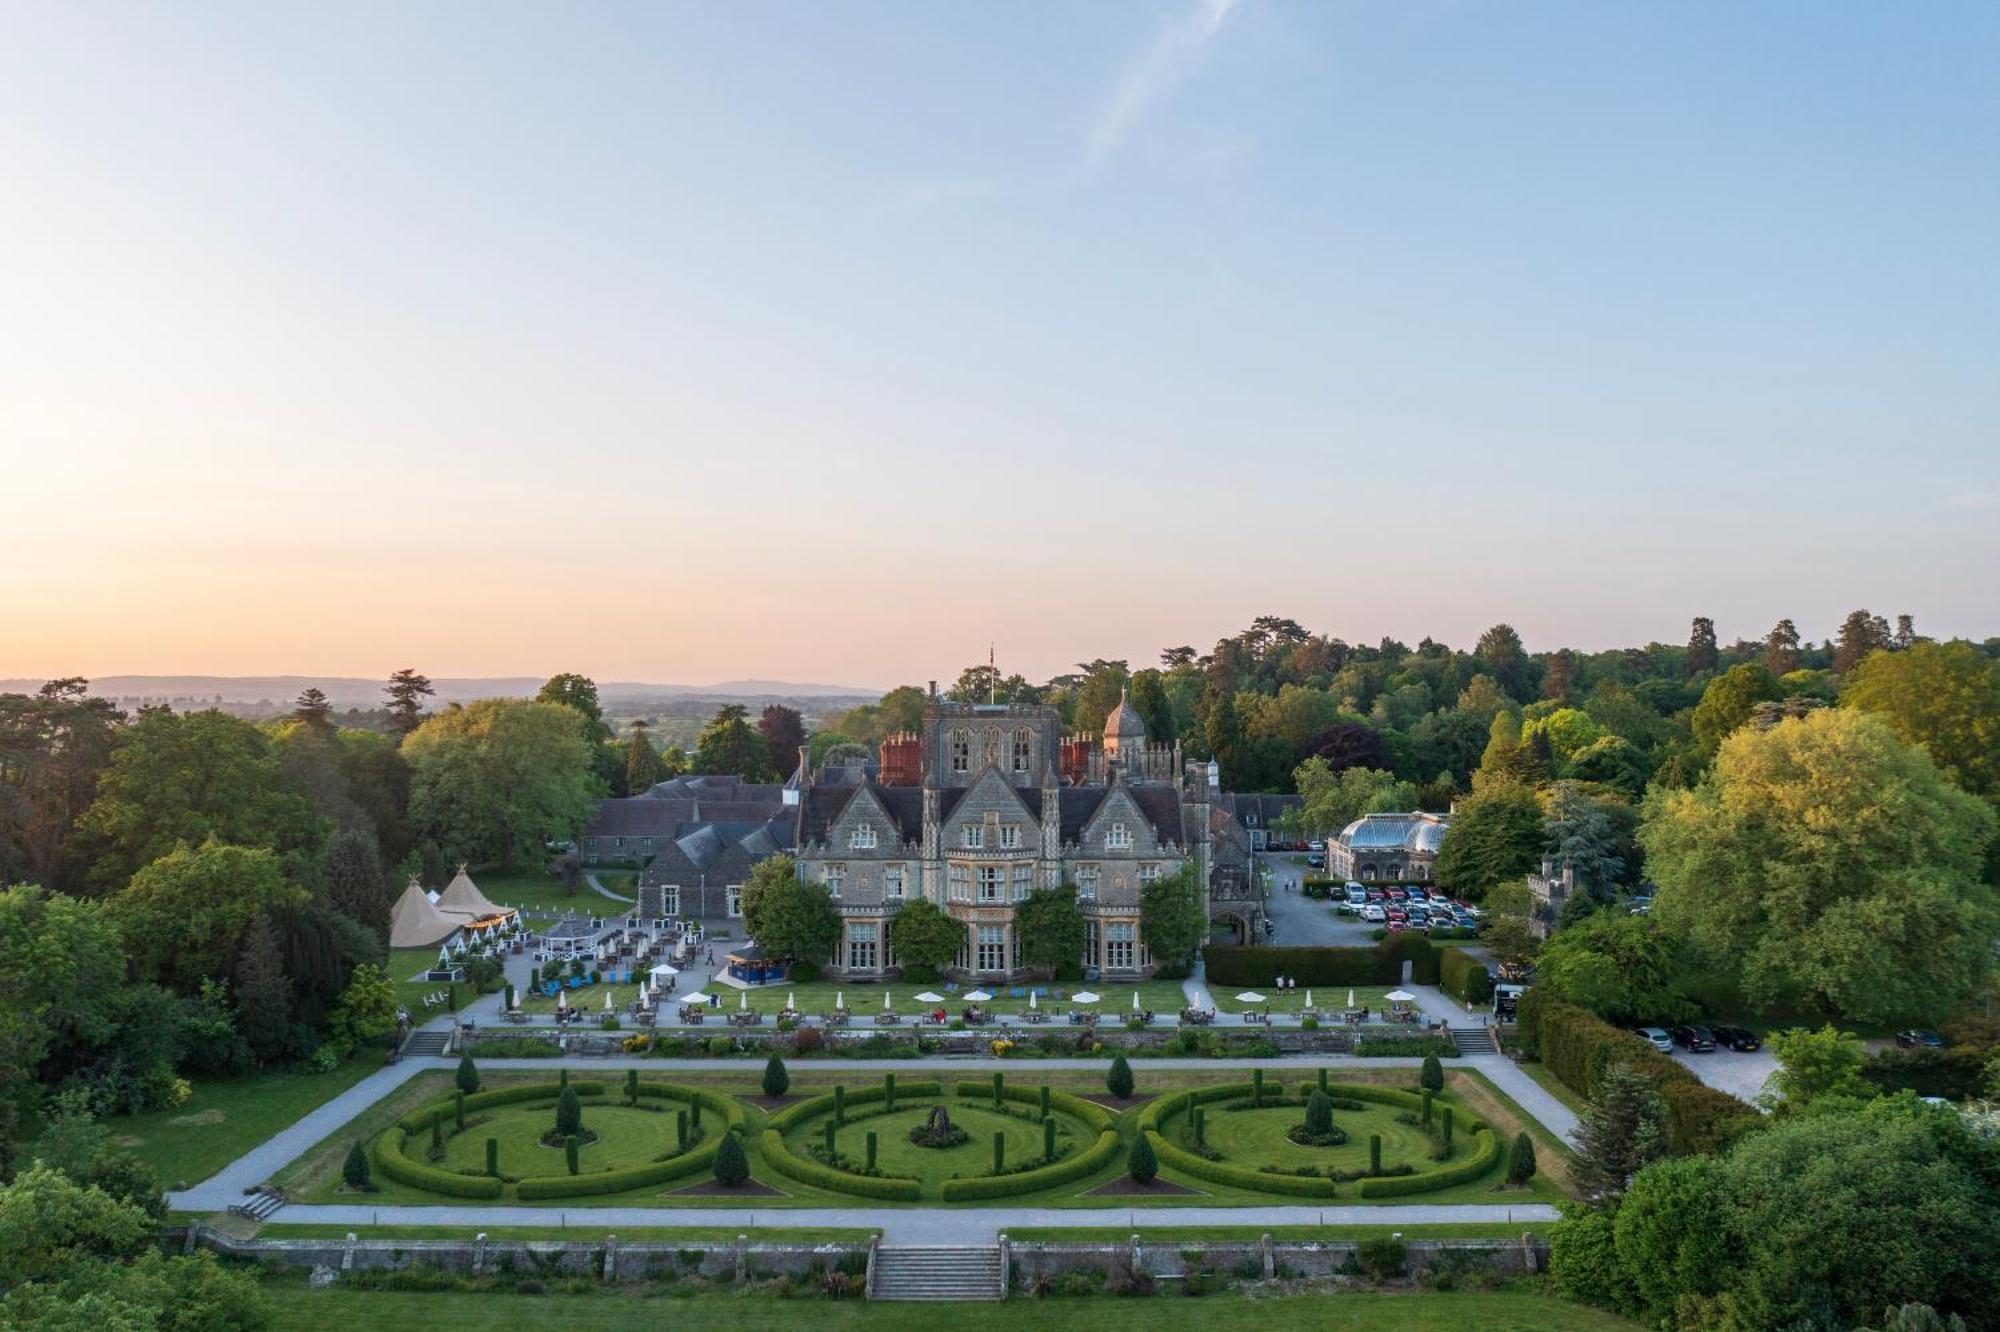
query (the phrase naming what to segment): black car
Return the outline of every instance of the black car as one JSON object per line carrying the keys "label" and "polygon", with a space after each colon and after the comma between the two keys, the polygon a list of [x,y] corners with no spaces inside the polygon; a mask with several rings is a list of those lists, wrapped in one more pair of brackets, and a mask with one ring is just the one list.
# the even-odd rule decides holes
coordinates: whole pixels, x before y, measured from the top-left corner
{"label": "black car", "polygon": [[1682,1046],[1692,1052],[1713,1052],[1716,1048],[1716,1043],[1713,1035],[1707,1027],[1692,1025],[1682,1025],[1672,1028],[1672,1037],[1676,1045]]}
{"label": "black car", "polygon": [[1897,1046],[1905,1048],[1943,1048],[1945,1042],[1939,1033],[1926,1029],[1911,1029],[1897,1032],[1895,1039]]}
{"label": "black car", "polygon": [[1716,1026],[1710,1030],[1717,1045],[1737,1052],[1752,1052],[1761,1048],[1761,1042],[1755,1033],[1744,1028],[1731,1026]]}

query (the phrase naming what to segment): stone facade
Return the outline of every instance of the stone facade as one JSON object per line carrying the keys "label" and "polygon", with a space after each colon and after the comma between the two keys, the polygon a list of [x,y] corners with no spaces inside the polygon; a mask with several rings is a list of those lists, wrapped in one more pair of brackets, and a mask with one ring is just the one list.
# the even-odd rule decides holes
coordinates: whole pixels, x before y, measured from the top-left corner
{"label": "stone facade", "polygon": [[1057,709],[1038,705],[952,703],[932,689],[919,739],[920,779],[916,786],[889,785],[872,777],[805,775],[794,839],[800,876],[827,886],[843,918],[842,937],[829,974],[857,981],[896,975],[888,928],[903,904],[921,897],[938,905],[965,927],[965,946],[948,971],[959,979],[997,982],[1024,978],[1015,907],[1037,888],[1073,886],[1086,922],[1087,942],[1082,964],[1106,980],[1142,978],[1156,969],[1140,934],[1140,902],[1144,883],[1194,866],[1216,911],[1247,934],[1260,916],[1247,839],[1222,797],[1211,764],[1176,770],[1174,749],[1148,745],[1135,713],[1122,704],[1082,771],[1065,774],[1065,756],[1079,753],[1076,737],[1063,737]]}

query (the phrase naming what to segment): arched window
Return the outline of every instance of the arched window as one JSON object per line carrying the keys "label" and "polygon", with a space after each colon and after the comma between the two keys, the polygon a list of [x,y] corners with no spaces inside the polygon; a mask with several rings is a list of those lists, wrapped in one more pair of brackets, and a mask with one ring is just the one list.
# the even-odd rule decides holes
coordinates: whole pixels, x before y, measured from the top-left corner
{"label": "arched window", "polygon": [[1361,865],[1360,878],[1364,881],[1373,881],[1377,876],[1377,866],[1371,863]]}
{"label": "arched window", "polygon": [[951,771],[955,773],[966,773],[969,769],[969,759],[970,749],[968,739],[964,732],[956,730],[950,733],[949,742]]}

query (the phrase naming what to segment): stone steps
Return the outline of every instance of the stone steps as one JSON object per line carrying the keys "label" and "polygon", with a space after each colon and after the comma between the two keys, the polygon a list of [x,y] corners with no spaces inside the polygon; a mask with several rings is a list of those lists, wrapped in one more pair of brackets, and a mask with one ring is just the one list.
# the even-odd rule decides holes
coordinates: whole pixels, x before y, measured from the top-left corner
{"label": "stone steps", "polygon": [[869,1298],[881,1300],[922,1301],[952,1301],[997,1300],[1005,1298],[1006,1277],[998,1245],[988,1246],[877,1246],[870,1274]]}
{"label": "stone steps", "polygon": [[1461,1055],[1496,1054],[1496,1048],[1489,1027],[1454,1027],[1449,1029],[1449,1033]]}
{"label": "stone steps", "polygon": [[402,1052],[405,1056],[440,1056],[444,1054],[451,1034],[445,1031],[415,1031],[409,1038]]}
{"label": "stone steps", "polygon": [[263,1185],[258,1188],[245,1203],[232,1205],[228,1210],[232,1213],[250,1218],[260,1222],[267,1219],[286,1204],[287,1198],[282,1192],[268,1185]]}

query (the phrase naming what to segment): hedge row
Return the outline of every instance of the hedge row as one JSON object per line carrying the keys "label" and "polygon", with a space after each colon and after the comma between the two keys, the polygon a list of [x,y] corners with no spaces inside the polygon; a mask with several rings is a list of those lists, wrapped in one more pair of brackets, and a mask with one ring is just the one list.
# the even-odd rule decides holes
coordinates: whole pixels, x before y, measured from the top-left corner
{"label": "hedge row", "polygon": [[1038,1169],[1001,1176],[946,1180],[941,1187],[944,1201],[960,1201],[1013,1196],[1036,1192],[1093,1174],[1115,1158],[1121,1144],[1115,1128],[1104,1128],[1091,1146],[1080,1153]]}
{"label": "hedge row", "polygon": [[1321,1176],[1305,1177],[1248,1169],[1206,1159],[1184,1150],[1154,1130],[1144,1130],[1161,1164],[1201,1179],[1256,1191],[1320,1197],[1333,1196],[1339,1188],[1334,1180]]}
{"label": "hedge row", "polygon": [[1394,932],[1370,948],[1231,946],[1212,946],[1204,950],[1207,980],[1211,986],[1270,986],[1279,974],[1313,986],[1374,986],[1402,984],[1402,962],[1412,962],[1412,983],[1435,984],[1439,981],[1439,949],[1419,933]]}
{"label": "hedge row", "polygon": [[[1115,1129],[1117,1116],[1101,1105],[1070,1093],[1052,1089],[1050,1095],[1051,1108],[1080,1120],[1087,1126],[1101,1132]],[[1040,1084],[1018,1085],[1009,1083],[1003,1085],[1003,1100],[1040,1106]],[[991,1099],[992,1087],[990,1078],[984,1081],[961,1080],[954,1089],[957,1096],[968,1098]]]}
{"label": "hedge row", "polygon": [[[524,1178],[516,1185],[516,1195],[525,1200],[617,1193],[698,1173],[712,1164],[721,1143],[721,1133],[710,1135],[692,1150],[660,1161],[587,1175],[555,1175]],[[742,1131],[745,1119],[743,1108],[735,1099],[706,1089],[674,1084],[641,1082],[639,1096],[696,1102],[722,1118],[722,1132]]]}
{"label": "hedge row", "polygon": [[[1142,1132],[1154,1132],[1173,1115],[1189,1111],[1196,1105],[1219,1100],[1241,1099],[1253,1095],[1255,1083],[1244,1082],[1186,1089],[1157,1097],[1140,1108],[1136,1122],[1137,1129]],[[1284,1092],[1283,1084],[1273,1079],[1267,1079],[1263,1089],[1267,1097],[1281,1097]]]}
{"label": "hedge row", "polygon": [[765,1160],[773,1169],[799,1182],[837,1192],[890,1201],[915,1201],[921,1199],[921,1186],[918,1180],[909,1178],[864,1176],[837,1170],[810,1159],[796,1156],[784,1146],[781,1135],[777,1130],[767,1128],[762,1135],[761,1142]]}
{"label": "hedge row", "polygon": [[[766,1122],[766,1129],[783,1132],[819,1114],[832,1112],[834,1100],[832,1093],[827,1092],[793,1104],[771,1115]],[[905,1098],[920,1099],[941,1095],[942,1087],[938,1081],[903,1081],[899,1079],[896,1090],[899,1101]],[[858,1087],[847,1087],[844,1093],[845,1104],[852,1106],[879,1102],[886,1099],[886,1088],[880,1083]]]}
{"label": "hedge row", "polygon": [[1556,999],[1539,987],[1528,990],[1520,1005],[1518,1027],[1524,1049],[1542,1061],[1563,1084],[1587,1099],[1594,1100],[1606,1068],[1623,1062],[1648,1078],[1661,1096],[1666,1112],[1669,1148],[1676,1153],[1711,1152],[1729,1144],[1744,1127],[1755,1121],[1756,1111],[1739,1099],[1705,1085],[1689,1070],[1631,1033],[1609,1025],[1586,1010]]}
{"label": "hedge row", "polygon": [[1482,1123],[1476,1123],[1466,1130],[1478,1143],[1476,1150],[1464,1161],[1435,1170],[1410,1175],[1371,1177],[1358,1182],[1359,1195],[1364,1198],[1378,1198],[1429,1192],[1476,1180],[1488,1173],[1497,1162],[1501,1154],[1499,1135]]}
{"label": "hedge row", "polygon": [[[558,1082],[525,1084],[474,1093],[464,1098],[467,1112],[495,1106],[558,1097],[563,1086]],[[399,1121],[397,1126],[407,1133],[414,1134],[428,1130],[434,1120],[449,1119],[454,1115],[454,1098],[449,1097],[416,1109]],[[569,1085],[579,1097],[603,1095],[606,1085],[598,1081],[573,1081]]]}
{"label": "hedge row", "polygon": [[430,1192],[469,1199],[494,1199],[502,1196],[503,1182],[495,1177],[462,1175],[413,1160],[402,1153],[405,1135],[400,1126],[392,1126],[376,1137],[371,1153],[377,1173],[399,1183]]}
{"label": "hedge row", "polygon": [[1446,946],[1439,954],[1439,985],[1447,993],[1465,1003],[1483,1004],[1491,998],[1493,990],[1493,979],[1485,963],[1463,949]]}

